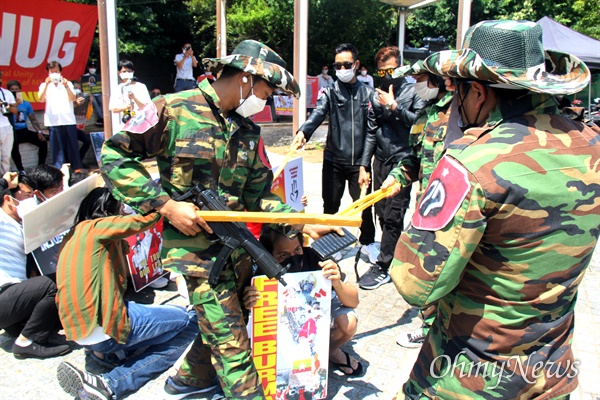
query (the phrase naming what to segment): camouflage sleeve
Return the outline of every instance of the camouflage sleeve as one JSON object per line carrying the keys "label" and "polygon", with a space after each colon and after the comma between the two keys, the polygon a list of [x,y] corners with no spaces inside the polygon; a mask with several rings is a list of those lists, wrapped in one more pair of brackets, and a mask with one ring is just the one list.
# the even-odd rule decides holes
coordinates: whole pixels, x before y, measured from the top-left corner
{"label": "camouflage sleeve", "polygon": [[261,138],[260,137],[258,148],[252,168],[250,169],[244,190],[244,197],[243,201],[248,211],[283,212],[295,212],[292,207],[286,204],[276,195],[271,192],[271,187],[273,179],[273,173]]}
{"label": "camouflage sleeve", "polygon": [[409,142],[410,154],[399,161],[398,165],[390,172],[390,176],[393,176],[396,181],[400,183],[402,187],[407,187],[419,179],[420,163],[422,152],[422,147],[424,135],[424,129],[427,119],[427,115],[420,115],[420,116],[414,124],[412,125],[409,137]]}
{"label": "camouflage sleeve", "polygon": [[152,157],[162,152],[167,121],[166,110],[164,99],[161,98],[160,103],[156,103],[159,118],[159,122],[143,134],[130,134],[126,132],[121,132],[113,136],[104,143],[101,156],[101,171],[113,194],[116,198],[131,206],[135,210],[140,213],[145,214],[166,202],[170,198],[159,183],[154,182],[142,162],[146,158]]}
{"label": "camouflage sleeve", "polygon": [[484,212],[486,200],[484,191],[472,174],[468,173],[468,183],[470,187],[466,189],[464,198],[460,201],[460,196],[457,197],[452,185],[445,185],[449,190],[441,197],[444,204],[436,215],[443,215],[446,206],[452,205],[452,198],[456,201],[457,212],[449,215],[450,221],[438,230],[419,229],[414,226],[417,216],[423,213],[423,209],[432,206],[426,202],[431,199],[435,180],[433,179],[418,206],[410,228],[402,234],[396,248],[390,274],[398,291],[409,304],[420,307],[427,306],[437,301],[449,293],[456,287],[462,276],[467,263],[482,237],[486,226],[486,220]]}

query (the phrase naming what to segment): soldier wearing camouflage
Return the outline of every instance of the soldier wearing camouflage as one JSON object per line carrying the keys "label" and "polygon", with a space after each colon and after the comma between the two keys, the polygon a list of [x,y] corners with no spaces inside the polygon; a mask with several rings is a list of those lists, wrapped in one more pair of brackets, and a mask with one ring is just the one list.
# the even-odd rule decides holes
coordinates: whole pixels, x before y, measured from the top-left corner
{"label": "soldier wearing camouflage", "polygon": [[391,274],[398,291],[409,303],[421,307],[437,303],[437,314],[408,380],[398,398],[462,398],[551,399],[565,396],[576,388],[578,367],[571,349],[577,288],[589,263],[599,235],[600,187],[598,176],[600,161],[600,136],[584,125],[559,115],[553,94],[575,92],[584,88],[590,78],[588,68],[574,56],[555,52],[543,52],[540,25],[526,21],[486,21],[471,27],[466,35],[465,50],[436,52],[425,61],[427,70],[442,76],[460,78],[456,83],[459,120],[465,135],[451,144],[433,172],[428,186],[418,205],[409,230],[403,234],[397,246]]}
{"label": "soldier wearing camouflage", "polygon": [[[207,230],[207,224],[195,214],[195,207],[189,203],[173,202],[172,198],[180,196],[197,184],[206,189],[211,188],[227,198],[229,207],[233,210],[292,212],[291,208],[270,191],[273,176],[258,126],[240,114],[239,109],[255,95],[259,104],[277,88],[295,96],[299,95],[298,84],[285,68],[285,63],[273,50],[256,41],[244,41],[234,50],[234,54],[220,59],[204,59],[205,68],[215,73],[226,66],[230,66],[212,86],[205,80],[196,89],[155,98],[145,111],[149,129],[143,130],[127,124],[125,130],[106,141],[102,154],[102,172],[112,186],[114,195],[143,214],[158,209],[166,218],[162,256],[164,266],[169,270],[185,274],[191,301],[198,315],[200,333],[173,380],[177,385],[210,388],[217,374],[228,399],[264,399],[264,393],[251,357],[250,346],[238,294],[247,285],[252,274],[252,259],[242,250],[236,249],[222,272],[217,287],[211,288],[207,281],[209,271],[222,247],[220,243],[211,241],[201,229]],[[163,211],[168,207],[187,207],[191,219],[199,218],[196,223],[180,227],[177,215]],[[141,161],[156,156],[160,177],[159,183],[152,180]]]}

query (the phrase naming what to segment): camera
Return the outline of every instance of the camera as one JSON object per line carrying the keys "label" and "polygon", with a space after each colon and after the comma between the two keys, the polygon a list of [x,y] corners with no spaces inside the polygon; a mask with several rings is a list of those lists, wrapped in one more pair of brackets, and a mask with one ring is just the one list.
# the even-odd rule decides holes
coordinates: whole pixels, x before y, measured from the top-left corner
{"label": "camera", "polygon": [[0,107],[2,116],[3,115],[7,115],[11,114],[10,110],[9,109],[9,103],[2,101],[0,101]]}
{"label": "camera", "polygon": [[189,45],[184,48],[184,49],[186,52],[190,50],[191,50],[191,45],[190,47]]}
{"label": "camera", "polygon": [[436,52],[448,49],[445,37],[441,36],[437,38],[427,37],[423,38],[423,47],[427,48],[430,52]]}
{"label": "camera", "polygon": [[122,122],[125,124],[133,117],[135,116],[135,112],[134,111],[126,110],[122,118]]}

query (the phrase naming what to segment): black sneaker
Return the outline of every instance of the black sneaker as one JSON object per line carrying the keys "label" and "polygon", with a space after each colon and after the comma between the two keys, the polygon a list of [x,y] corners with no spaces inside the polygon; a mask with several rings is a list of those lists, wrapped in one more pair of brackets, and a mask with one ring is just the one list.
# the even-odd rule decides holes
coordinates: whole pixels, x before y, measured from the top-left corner
{"label": "black sneaker", "polygon": [[74,397],[81,398],[85,398],[89,400],[112,400],[112,394],[110,389],[105,385],[100,376],[81,371],[69,363],[63,362],[58,366],[57,373],[57,377],[60,385],[66,393]]}
{"label": "black sneaker", "polygon": [[13,354],[15,358],[20,359],[34,358],[43,359],[64,355],[70,352],[71,350],[70,346],[66,345],[52,346],[47,346],[41,345],[33,341],[29,346],[23,347],[13,343],[12,350]]}
{"label": "black sneaker", "polygon": [[168,377],[164,387],[165,395],[165,399],[182,399],[186,397],[190,396],[194,394],[205,393],[214,390],[217,386],[217,384],[204,388],[193,386],[184,386],[176,384],[171,377]]}
{"label": "black sneaker", "polygon": [[374,265],[359,279],[358,284],[361,289],[371,290],[375,289],[390,281],[391,279],[388,273],[384,271],[377,265]]}
{"label": "black sneaker", "polygon": [[425,339],[426,335],[424,328],[419,328],[412,332],[406,333],[402,333],[397,336],[396,339],[397,344],[403,347],[408,348],[416,348],[420,347],[423,343]]}

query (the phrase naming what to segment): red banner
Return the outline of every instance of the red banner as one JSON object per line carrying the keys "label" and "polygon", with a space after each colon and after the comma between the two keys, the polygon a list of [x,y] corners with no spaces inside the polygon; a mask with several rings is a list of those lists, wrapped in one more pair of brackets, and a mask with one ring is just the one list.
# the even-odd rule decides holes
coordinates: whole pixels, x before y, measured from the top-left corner
{"label": "red banner", "polygon": [[23,99],[31,102],[34,109],[43,109],[45,104],[37,102],[39,85],[48,75],[46,68],[48,61],[57,61],[63,66],[62,75],[69,80],[78,80],[85,71],[89,53],[97,24],[98,14],[96,6],[56,1],[23,0],[19,1],[0,1],[1,22],[0,27],[0,68],[3,72],[3,86],[12,79],[21,82]]}

